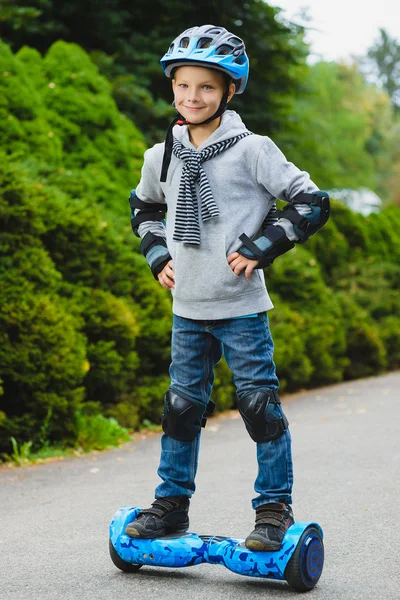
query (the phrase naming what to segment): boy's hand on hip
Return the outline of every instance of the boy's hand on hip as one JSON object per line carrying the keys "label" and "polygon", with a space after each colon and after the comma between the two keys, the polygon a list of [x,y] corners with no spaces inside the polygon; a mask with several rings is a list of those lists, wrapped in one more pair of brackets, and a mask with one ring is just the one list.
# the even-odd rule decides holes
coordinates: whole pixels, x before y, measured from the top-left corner
{"label": "boy's hand on hip", "polygon": [[162,271],[158,275],[158,279],[161,285],[166,289],[171,289],[175,287],[175,277],[172,265],[173,261],[171,259],[165,266]]}
{"label": "boy's hand on hip", "polygon": [[258,260],[252,260],[245,257],[236,252],[234,252],[227,257],[228,264],[234,273],[239,276],[244,269],[245,273],[246,280],[251,280],[252,273],[258,264]]}

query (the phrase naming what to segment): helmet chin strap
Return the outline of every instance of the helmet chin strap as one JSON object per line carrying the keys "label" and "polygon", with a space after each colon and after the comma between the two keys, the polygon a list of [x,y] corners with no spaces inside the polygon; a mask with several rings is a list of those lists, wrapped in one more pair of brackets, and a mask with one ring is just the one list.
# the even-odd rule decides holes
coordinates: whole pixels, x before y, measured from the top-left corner
{"label": "helmet chin strap", "polygon": [[167,175],[172,155],[173,139],[173,128],[176,124],[181,125],[201,126],[211,122],[222,115],[226,109],[229,92],[229,88],[227,87],[224,93],[217,111],[212,116],[200,123],[192,123],[184,118],[178,111],[176,116],[169,126],[166,135],[165,145],[160,182],[166,182]]}

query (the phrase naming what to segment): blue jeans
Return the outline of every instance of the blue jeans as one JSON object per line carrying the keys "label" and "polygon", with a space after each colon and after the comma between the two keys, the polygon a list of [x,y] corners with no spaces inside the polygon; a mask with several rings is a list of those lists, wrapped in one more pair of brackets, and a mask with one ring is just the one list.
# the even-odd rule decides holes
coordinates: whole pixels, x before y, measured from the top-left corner
{"label": "blue jeans", "polygon": [[[279,384],[273,360],[273,344],[266,312],[254,317],[204,321],[191,320],[174,315],[172,335],[172,362],[170,367],[171,389],[179,395],[190,400],[203,403],[205,409],[210,398],[214,379],[214,368],[223,355],[232,373],[237,395],[239,399],[254,391],[271,388],[277,389]],[[278,439],[263,443],[257,443],[258,474],[253,487],[258,495],[252,500],[253,508],[269,502],[284,502],[288,504],[292,502],[291,494],[293,482],[293,473],[290,432],[286,430]],[[192,441],[179,441],[163,433],[161,440],[161,457],[158,473],[163,482],[156,488],[155,498],[186,495],[190,497],[195,490],[195,478],[197,470],[200,434]]]}

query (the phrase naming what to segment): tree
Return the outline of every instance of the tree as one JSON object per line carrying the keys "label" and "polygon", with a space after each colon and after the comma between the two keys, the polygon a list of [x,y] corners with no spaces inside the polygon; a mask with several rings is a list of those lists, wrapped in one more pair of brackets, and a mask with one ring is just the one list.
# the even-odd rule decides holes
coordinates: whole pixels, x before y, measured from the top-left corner
{"label": "tree", "polygon": [[[113,85],[113,94],[121,110],[130,117],[145,134],[150,143],[164,138],[167,125],[173,113],[170,85],[162,73],[159,61],[174,38],[183,30],[193,25],[207,23],[221,24],[245,40],[251,61],[251,77],[245,96],[236,98],[232,104],[242,115],[248,127],[262,134],[277,132],[284,126],[293,129],[294,125],[288,118],[291,97],[299,92],[306,67],[305,63],[308,49],[303,40],[303,29],[297,25],[279,22],[276,18],[280,10],[260,0],[249,0],[245,3],[232,0],[186,2],[182,0],[154,0],[149,11],[149,4],[144,0],[129,3],[125,0],[89,0],[85,2],[56,0],[16,0],[8,16],[3,17],[4,39],[16,50],[26,43],[44,53],[53,42],[61,38],[66,41],[75,42],[87,50]],[[17,13],[30,8],[30,17],[17,21]]]}
{"label": "tree", "polygon": [[314,180],[322,189],[370,187],[385,199],[389,196],[388,180],[393,164],[391,127],[392,123],[392,111],[389,96],[374,84],[368,84],[356,64],[350,65],[322,61],[312,66],[304,83],[305,92],[294,104],[292,114],[298,123],[300,137],[294,138],[289,133],[284,137],[282,148],[293,162],[311,173]]}
{"label": "tree", "polygon": [[400,45],[395,38],[391,37],[386,30],[381,28],[380,31],[380,38],[376,40],[375,44],[368,50],[368,56],[373,65],[375,74],[378,78],[389,95],[396,110],[400,111]]}
{"label": "tree", "polygon": [[367,57],[361,61],[362,68],[367,75],[379,81],[388,94],[391,99],[394,115],[389,131],[391,142],[393,167],[387,178],[387,185],[391,189],[393,201],[400,205],[400,195],[399,191],[400,177],[400,122],[399,118],[400,112],[400,45],[396,39],[391,37],[385,29],[380,29],[380,38],[376,40],[375,44],[369,49]]}

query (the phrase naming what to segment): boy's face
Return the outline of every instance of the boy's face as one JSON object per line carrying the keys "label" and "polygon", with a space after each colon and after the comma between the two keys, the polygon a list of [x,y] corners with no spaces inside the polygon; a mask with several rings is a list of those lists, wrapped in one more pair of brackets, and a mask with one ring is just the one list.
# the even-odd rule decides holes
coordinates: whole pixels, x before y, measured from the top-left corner
{"label": "boy's face", "polygon": [[[200,123],[212,116],[217,111],[226,87],[226,81],[223,74],[214,69],[210,69],[197,66],[182,66],[176,69],[172,83],[176,108],[183,117],[188,121],[192,123]],[[235,88],[234,84],[230,84],[228,102],[234,94]]]}

